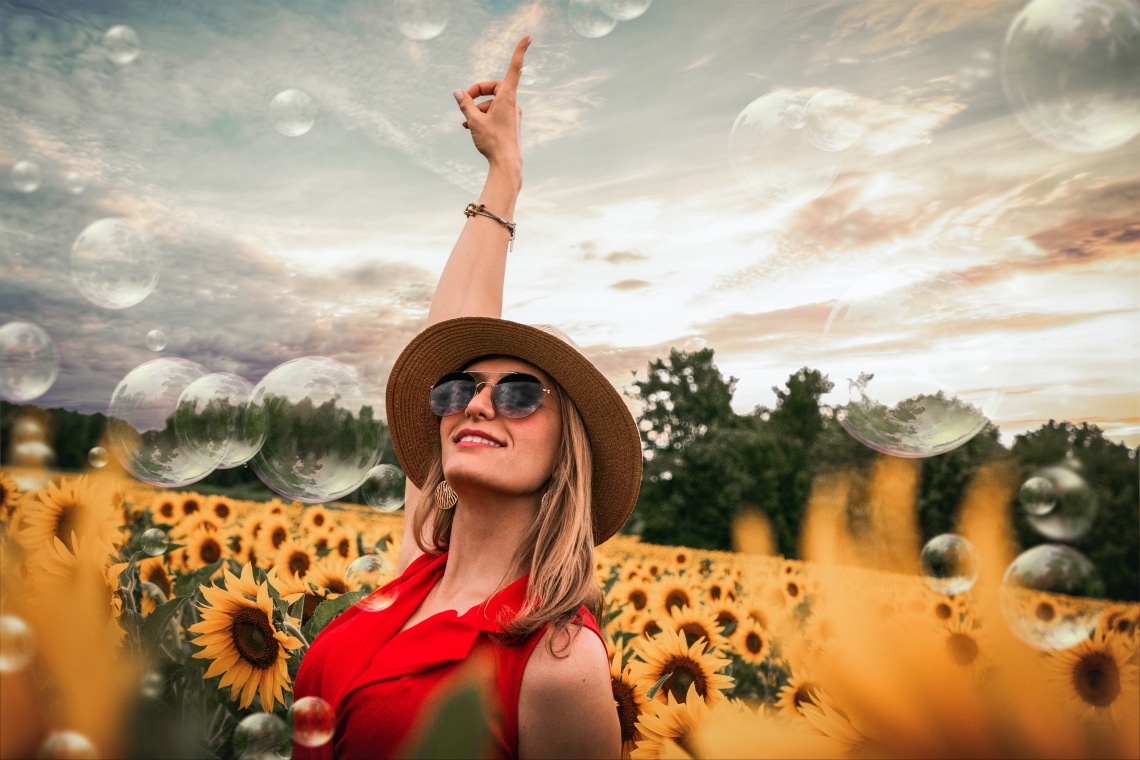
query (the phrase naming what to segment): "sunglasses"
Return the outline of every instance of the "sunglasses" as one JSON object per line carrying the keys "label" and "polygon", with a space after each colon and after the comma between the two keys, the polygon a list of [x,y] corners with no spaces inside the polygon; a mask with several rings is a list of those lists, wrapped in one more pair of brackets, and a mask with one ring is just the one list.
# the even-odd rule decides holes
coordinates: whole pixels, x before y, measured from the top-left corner
{"label": "sunglasses", "polygon": [[[486,384],[492,386],[491,401],[496,414],[509,419],[520,419],[532,415],[541,405],[545,395],[551,391],[543,387],[541,381],[532,375],[516,372],[453,372],[443,376],[432,387],[429,398],[429,404],[433,413],[441,417],[462,412]],[[475,375],[497,375],[501,378],[496,382],[475,380]]]}

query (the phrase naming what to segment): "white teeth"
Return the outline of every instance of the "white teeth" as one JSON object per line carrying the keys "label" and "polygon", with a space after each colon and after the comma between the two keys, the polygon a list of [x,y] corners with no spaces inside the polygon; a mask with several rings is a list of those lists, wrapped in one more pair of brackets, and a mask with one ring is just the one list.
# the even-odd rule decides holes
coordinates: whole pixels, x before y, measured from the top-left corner
{"label": "white teeth", "polygon": [[475,442],[488,444],[499,448],[501,445],[493,440],[473,435],[467,435],[460,438],[457,442]]}

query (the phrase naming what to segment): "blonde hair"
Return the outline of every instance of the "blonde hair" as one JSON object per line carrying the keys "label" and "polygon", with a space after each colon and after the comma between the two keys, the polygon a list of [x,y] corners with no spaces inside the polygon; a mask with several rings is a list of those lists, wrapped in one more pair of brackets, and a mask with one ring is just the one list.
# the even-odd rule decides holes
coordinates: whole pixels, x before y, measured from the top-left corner
{"label": "blonde hair", "polygon": [[[555,635],[567,629],[584,604],[596,618],[601,614],[602,597],[595,573],[591,494],[592,482],[592,455],[588,434],[579,412],[565,393],[554,383],[554,389],[559,401],[562,429],[559,457],[544,492],[536,518],[526,531],[512,561],[512,575],[529,574],[524,604],[512,619],[501,621],[505,641],[517,643],[551,624]],[[439,554],[449,548],[454,510],[442,510],[435,507],[434,490],[443,480],[442,462],[437,448],[414,515],[414,535],[418,546],[425,552]],[[424,529],[430,521],[430,532],[426,537]],[[552,653],[554,639],[563,637],[552,636],[550,641]]]}

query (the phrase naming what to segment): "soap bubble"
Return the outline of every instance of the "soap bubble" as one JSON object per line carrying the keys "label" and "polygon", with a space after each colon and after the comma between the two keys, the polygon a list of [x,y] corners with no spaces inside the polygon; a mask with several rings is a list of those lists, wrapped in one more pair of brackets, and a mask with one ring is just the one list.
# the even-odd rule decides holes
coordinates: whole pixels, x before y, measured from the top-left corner
{"label": "soap bubble", "polygon": [[601,8],[604,13],[612,18],[620,21],[629,20],[639,17],[648,9],[651,4],[652,0],[601,0]]}
{"label": "soap bubble", "polygon": [[246,420],[253,385],[242,377],[228,373],[214,373],[196,379],[183,390],[178,400],[174,420],[176,433],[182,445],[200,459],[213,463],[216,468],[229,469],[245,463],[256,453],[264,432],[255,422]]}
{"label": "soap bubble", "polygon": [[241,760],[267,760],[271,758],[290,758],[292,753],[292,737],[287,724],[279,717],[271,713],[255,712],[242,719],[234,729],[232,741],[235,756]]}
{"label": "soap bubble", "polygon": [[335,733],[336,721],[334,710],[328,702],[316,696],[307,696],[295,701],[290,711],[294,741],[306,747],[317,747],[328,743]]}
{"label": "soap bubble", "polygon": [[345,571],[345,582],[351,590],[362,590],[370,593],[356,604],[366,611],[378,611],[389,608],[397,596],[393,590],[378,591],[394,578],[394,568],[391,562],[381,555],[373,554],[364,554],[355,559]]}
{"label": "soap bubble", "polygon": [[1022,486],[1019,492],[1019,500],[1022,507],[1025,512],[1032,515],[1043,515],[1051,511],[1056,503],[1056,490],[1052,481],[1045,477],[1035,476],[1028,479]]}
{"label": "soap bubble", "polygon": [[978,564],[976,554],[972,543],[962,536],[954,534],[943,534],[934,537],[924,545],[921,554],[921,567],[924,578],[928,586],[937,591],[951,596],[962,593],[973,586],[978,577]]}
{"label": "soap bubble", "polygon": [[361,495],[366,504],[373,507],[382,512],[393,512],[403,507],[405,498],[406,478],[404,474],[398,467],[388,464],[382,464],[370,469],[361,487]]}
{"label": "soap bubble", "polygon": [[1049,650],[1066,649],[1086,640],[1095,628],[1100,616],[1104,586],[1093,563],[1077,550],[1065,545],[1043,544],[1023,552],[1008,567],[1003,578],[1001,590],[1001,605],[1003,614],[1014,633],[1033,646]]}
{"label": "soap bubble", "polygon": [[13,189],[23,193],[33,193],[41,186],[41,174],[39,168],[34,162],[23,160],[13,165],[10,175],[10,179]]}
{"label": "soap bubble", "polygon": [[442,33],[448,22],[449,10],[446,0],[395,0],[393,11],[397,25],[403,34],[410,39],[418,41],[425,41],[433,39]]}
{"label": "soap bubble", "polygon": [[115,25],[108,29],[102,37],[102,43],[108,59],[120,66],[129,64],[138,58],[140,51],[140,40],[138,35],[131,27],[124,25]]}
{"label": "soap bubble", "polygon": [[140,536],[140,546],[143,552],[152,557],[161,555],[166,552],[168,543],[168,537],[165,531],[155,526],[144,531]]}
{"label": "soap bubble", "polygon": [[520,75],[520,85],[525,86],[533,85],[537,80],[536,73],[536,69],[534,66],[524,65],[521,70]]}
{"label": "soap bubble", "polygon": [[93,743],[84,735],[76,731],[58,730],[50,733],[41,745],[36,755],[37,760],[94,760],[100,756]]}
{"label": "soap bubble", "polygon": [[65,185],[68,192],[75,195],[83,193],[86,188],[86,180],[82,175],[76,172],[69,172],[65,177]]}
{"label": "soap bubble", "polygon": [[804,204],[823,194],[837,177],[840,159],[836,153],[822,150],[815,146],[805,133],[807,99],[790,94],[775,92],[763,96],[751,102],[738,116],[733,125],[729,145],[732,168],[741,186],[757,199],[773,205],[792,207]]}
{"label": "soap bubble", "polygon": [[602,7],[602,0],[569,0],[567,8],[567,17],[572,28],[579,34],[588,38],[598,38],[609,34],[617,26],[617,20],[605,13]]}
{"label": "soap bubble", "polygon": [[165,690],[166,681],[161,673],[157,671],[152,670],[144,673],[139,682],[139,688],[142,695],[150,699],[160,699]]}
{"label": "soap bubble", "polygon": [[58,349],[49,334],[37,325],[26,322],[10,322],[0,327],[0,398],[18,403],[34,400],[50,389],[58,376],[60,360]]}
{"label": "soap bubble", "polygon": [[18,617],[8,614],[2,614],[0,618],[0,673],[8,673],[20,670],[26,666],[31,659],[34,649],[32,631],[25,621]]}
{"label": "soap bubble", "polygon": [[1130,141],[1140,130],[1140,8],[1134,0],[1033,0],[1022,9],[1009,27],[1003,46],[1002,74],[1007,100],[1021,124],[1034,136],[1059,149],[1075,152],[1095,152],[1109,150]]}
{"label": "soap bubble", "polygon": [[836,410],[836,418],[853,437],[880,453],[909,458],[934,456],[960,447],[983,429],[999,407],[1003,394],[995,386],[994,372],[987,372],[997,349],[986,344],[972,327],[975,299],[964,281],[955,276],[910,270],[884,270],[856,284],[833,309],[824,327],[830,351],[840,357],[826,370],[836,387],[822,399]]}
{"label": "soap bubble", "polygon": [[147,348],[152,351],[159,352],[165,348],[167,342],[165,333],[159,329],[153,329],[146,334],[145,339],[145,343]]}
{"label": "soap bubble", "polygon": [[805,109],[805,127],[808,138],[817,147],[826,151],[841,151],[851,147],[861,138],[865,130],[861,117],[859,98],[852,94],[841,90],[827,89],[817,93],[808,100]]}
{"label": "soap bubble", "polygon": [[141,302],[152,292],[159,278],[160,268],[160,253],[148,234],[127,220],[118,218],[106,218],[94,222],[82,231],[72,246],[70,262],[72,278],[80,292],[87,300],[98,306],[111,309],[123,309]]}
{"label": "soap bubble", "polygon": [[287,89],[277,94],[270,103],[270,114],[275,128],[281,135],[293,137],[301,136],[309,132],[315,123],[319,111],[315,102],[305,91],[297,89]]}
{"label": "soap bubble", "polygon": [[88,451],[88,461],[91,467],[99,469],[103,468],[108,463],[109,457],[108,452],[101,446],[95,446]]}
{"label": "soap bubble", "polygon": [[374,414],[383,407],[372,397],[369,386],[354,368],[332,359],[323,357],[306,357],[287,362],[273,369],[253,389],[246,418],[247,440],[265,442],[250,462],[252,469],[271,489],[285,497],[308,503],[328,502],[345,496],[358,488],[371,468],[377,463],[384,442],[381,424]]}
{"label": "soap bubble", "polygon": [[161,358],[144,363],[127,374],[114,390],[107,415],[108,444],[112,452],[124,467],[139,480],[155,485],[173,487],[188,485],[204,478],[214,469],[215,464],[183,447],[175,429],[174,417],[180,395],[192,382],[210,373],[199,364],[181,358]]}
{"label": "soap bubble", "polygon": [[1052,508],[1040,513],[1028,513],[1026,518],[1030,525],[1040,534],[1050,539],[1064,541],[1074,540],[1085,534],[1091,526],[1097,513],[1097,500],[1095,492],[1078,473],[1066,466],[1052,466],[1036,471],[1031,481],[1044,480],[1051,484],[1054,501]]}

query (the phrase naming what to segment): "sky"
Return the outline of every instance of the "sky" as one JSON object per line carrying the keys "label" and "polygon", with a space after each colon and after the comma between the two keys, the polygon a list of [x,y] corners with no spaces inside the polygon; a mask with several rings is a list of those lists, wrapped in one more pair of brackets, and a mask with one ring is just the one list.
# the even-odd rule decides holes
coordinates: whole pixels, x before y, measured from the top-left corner
{"label": "sky", "polygon": [[[817,368],[836,383],[827,403],[843,404],[860,372],[875,376],[868,390],[889,405],[911,394],[947,391],[982,407],[1007,440],[1050,419],[1094,422],[1112,439],[1140,446],[1140,6],[1130,0],[732,0],[654,0],[635,18],[615,21],[603,12],[632,14],[645,0],[529,0],[230,0],[226,2],[0,0],[0,323],[29,322],[44,328],[60,350],[59,376],[37,405],[104,412],[116,386],[132,369],[156,357],[180,357],[257,382],[276,366],[299,357],[326,356],[356,367],[380,392],[402,346],[423,326],[436,279],[486,174],[450,92],[501,75],[518,38],[533,35],[522,86],[524,185],[516,211],[517,238],[508,262],[504,318],[558,326],[621,388],[670,350],[713,348],[718,369],[737,380],[733,406],[739,414],[776,403],[773,390],[801,367]],[[87,299],[81,288],[92,223],[123,218],[149,236],[155,286],[140,302],[118,309]],[[301,90],[311,101],[312,126],[290,128],[270,104],[286,90]],[[149,351],[145,337],[156,328],[167,336],[162,352]]]}

